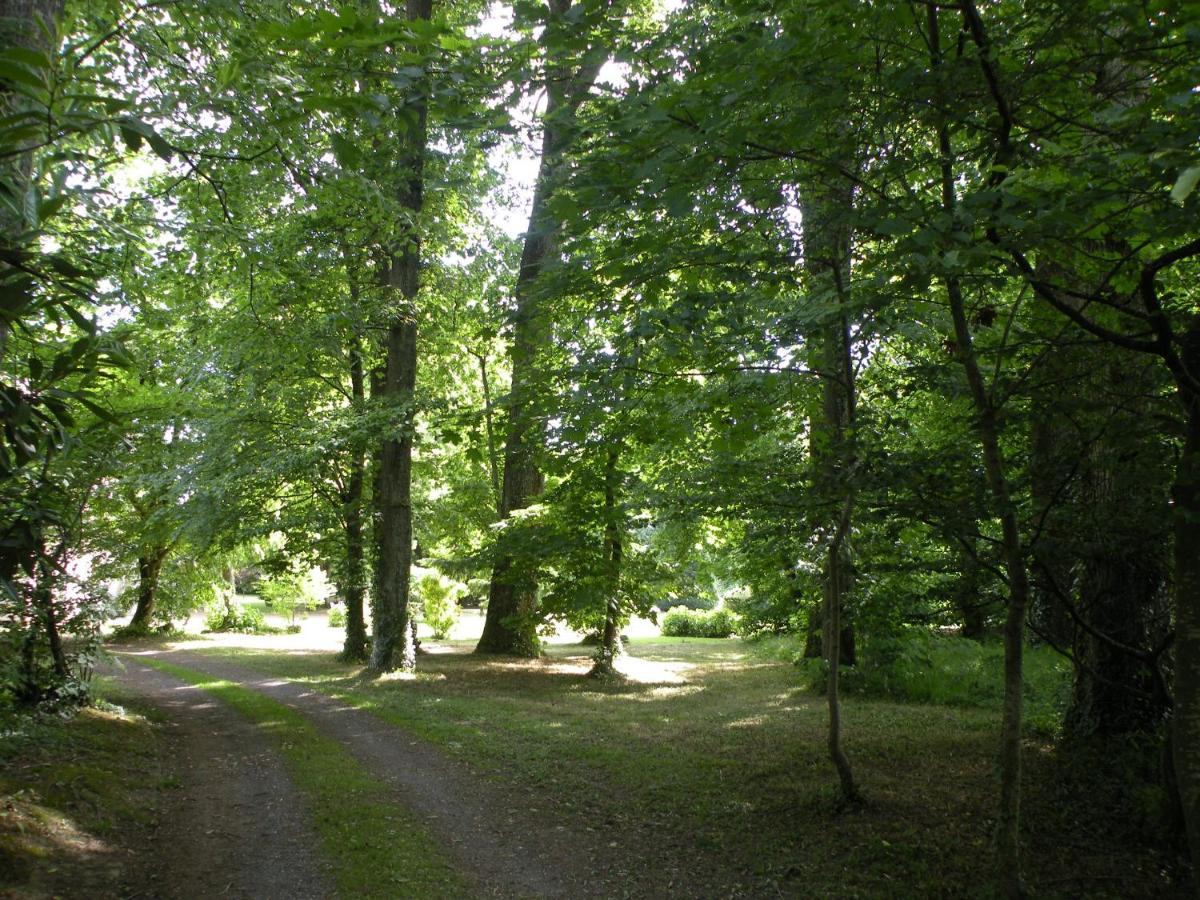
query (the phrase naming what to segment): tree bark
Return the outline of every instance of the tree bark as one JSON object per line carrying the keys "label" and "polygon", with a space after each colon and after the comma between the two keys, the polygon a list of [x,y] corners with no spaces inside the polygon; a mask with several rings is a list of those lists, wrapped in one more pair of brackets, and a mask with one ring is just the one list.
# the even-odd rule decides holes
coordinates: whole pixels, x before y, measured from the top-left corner
{"label": "tree bark", "polygon": [[[387,288],[402,301],[402,311],[389,326],[383,396],[399,415],[398,435],[383,442],[378,479],[379,526],[377,535],[379,596],[375,605],[374,638],[370,666],[375,672],[415,669],[416,649],[410,625],[410,575],[413,557],[413,538],[411,492],[414,408],[417,360],[417,331],[416,304],[420,281],[420,238],[415,225],[401,236],[401,246],[392,251],[387,269]],[[427,136],[427,97],[422,96],[409,105],[417,111],[417,122],[408,135],[400,163],[401,171],[400,202],[416,222],[423,205],[423,168]],[[429,20],[432,12],[432,0],[408,0],[406,11],[408,21]]]}
{"label": "tree bark", "polygon": [[620,446],[615,444],[607,449],[604,483],[604,503],[605,525],[604,556],[606,589],[605,617],[597,659],[592,670],[593,675],[608,676],[615,675],[615,658],[621,651],[619,630],[621,613],[620,592],[620,582],[623,557],[623,531],[617,493],[620,475],[617,467],[620,455]]}
{"label": "tree bark", "polygon": [[[341,656],[348,661],[366,661],[368,645],[364,609],[366,578],[363,526],[363,498],[366,475],[366,462],[365,447],[358,445],[353,450],[343,503],[343,525],[346,549],[344,579],[344,597],[346,608],[345,638]],[[356,335],[349,346],[352,402],[360,410],[365,401],[365,376],[361,341]],[[352,278],[352,300],[357,300]]]}
{"label": "tree bark", "polygon": [[55,675],[64,681],[70,677],[70,671],[62,641],[53,600],[54,563],[46,554],[44,546],[39,556],[36,582],[33,592],[33,603],[41,618],[47,639]]}
{"label": "tree bark", "polygon": [[[512,318],[513,334],[510,350],[511,378],[500,509],[502,519],[525,507],[543,491],[543,477],[536,462],[536,450],[540,442],[539,426],[533,403],[536,388],[539,349],[551,335],[535,285],[544,263],[554,255],[560,224],[550,210],[549,201],[558,184],[563,156],[573,137],[576,114],[599,70],[602,58],[586,58],[568,71],[554,60],[547,62],[547,106],[543,121],[542,150],[528,229],[524,241],[515,291],[516,308]],[[475,652],[531,657],[541,653],[536,630],[538,576],[531,562],[510,542],[502,539],[495,554],[484,629]],[[549,0],[550,20],[546,34],[571,26],[564,20],[572,0]]]}
{"label": "tree bark", "polygon": [[149,628],[155,611],[160,577],[163,564],[170,551],[168,546],[153,547],[149,552],[138,557],[138,570],[139,580],[136,606],[129,625],[130,630],[145,630]]}
{"label": "tree bark", "polygon": [[[1174,704],[1172,723],[1172,748],[1175,778],[1184,817],[1195,877],[1200,877],[1200,394],[1181,386],[1180,395],[1186,414],[1186,437],[1172,493],[1174,503],[1175,609],[1176,614]],[[1200,317],[1194,317],[1184,340],[1183,362],[1189,372],[1200,373]]]}
{"label": "tree bark", "polygon": [[853,467],[854,463],[855,374],[848,302],[851,242],[848,219],[853,208],[853,187],[848,181],[829,186],[816,186],[806,193],[802,206],[804,259],[811,294],[832,301],[836,311],[818,331],[814,341],[814,366],[822,375],[820,412],[812,420],[810,442],[817,493],[823,498],[822,509],[826,547],[824,565],[822,648],[827,668],[828,750],[838,776],[842,801],[851,802],[861,799],[842,743],[840,697],[840,665],[854,663],[853,635],[843,622],[844,605],[850,588],[851,564],[849,549],[854,503]]}

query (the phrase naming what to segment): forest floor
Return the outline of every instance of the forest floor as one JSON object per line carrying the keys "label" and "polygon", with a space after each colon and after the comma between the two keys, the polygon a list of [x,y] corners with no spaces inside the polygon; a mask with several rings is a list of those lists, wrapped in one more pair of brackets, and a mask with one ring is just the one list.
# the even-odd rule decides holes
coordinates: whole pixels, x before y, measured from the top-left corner
{"label": "forest floor", "polygon": [[[156,885],[184,885],[186,896],[594,896],[600,897],[977,896],[984,894],[995,793],[996,716],[986,710],[846,700],[847,745],[868,801],[862,808],[837,809],[823,746],[824,704],[798,687],[794,669],[735,641],[636,639],[624,661],[627,679],[602,683],[586,677],[589,650],[576,644],[552,644],[543,660],[527,661],[475,657],[469,639],[430,644],[416,677],[370,679],[321,648],[301,647],[293,634],[248,647],[239,639],[136,644],[120,654],[126,669],[101,690],[131,708],[158,711],[125,726],[127,752],[84,746],[109,771],[110,790],[132,792],[108,826],[109,855],[64,842],[42,848],[19,896],[172,896]],[[1030,884],[1038,896],[1183,897],[1191,893],[1156,821],[1155,798],[1144,776],[1104,760],[1069,767],[1050,743],[1031,738],[1026,745],[1026,854]],[[98,829],[68,796],[58,807],[83,836]],[[51,868],[89,872],[77,892],[44,875]],[[280,880],[278,893],[248,881],[254,868]],[[97,877],[121,891],[95,891]],[[189,759],[177,740],[197,743]],[[187,735],[184,719],[206,735]]]}

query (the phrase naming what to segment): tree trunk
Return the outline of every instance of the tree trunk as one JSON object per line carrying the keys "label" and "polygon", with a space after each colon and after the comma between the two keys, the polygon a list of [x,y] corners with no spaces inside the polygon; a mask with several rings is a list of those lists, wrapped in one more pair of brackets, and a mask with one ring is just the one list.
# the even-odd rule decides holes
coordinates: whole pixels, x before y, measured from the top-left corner
{"label": "tree trunk", "polygon": [[[402,311],[388,328],[384,397],[399,416],[398,436],[384,440],[378,478],[378,597],[375,606],[374,638],[370,666],[377,672],[415,669],[416,648],[410,625],[410,576],[413,557],[413,538],[411,493],[414,408],[417,359],[417,336],[416,305],[420,275],[420,239],[414,229],[401,236],[401,247],[392,252],[387,269],[387,287],[402,300]],[[422,97],[409,106],[417,111],[417,124],[409,133],[401,164],[400,202],[416,222],[423,205],[423,168],[427,134],[427,97]],[[432,0],[407,0],[408,21],[429,20],[432,10]]]}
{"label": "tree trunk", "polygon": [[619,628],[621,615],[620,582],[623,553],[622,526],[617,494],[619,479],[618,465],[620,453],[620,445],[614,444],[608,448],[604,484],[605,541],[604,562],[607,568],[605,575],[607,592],[606,599],[605,618],[598,655],[591,674],[599,676],[611,676],[616,673],[615,658],[621,651]]}
{"label": "tree trunk", "polygon": [[1040,632],[1059,647],[1071,647],[1074,640],[1075,628],[1059,592],[1071,590],[1072,555],[1064,550],[1065,540],[1058,525],[1061,518],[1054,511],[1064,505],[1064,492],[1074,473],[1070,458],[1074,452],[1083,452],[1059,413],[1069,351],[1055,349],[1035,366],[1035,376],[1048,383],[1046,387],[1034,386],[1030,455],[1030,485],[1035,512],[1045,525],[1039,538],[1031,548],[1035,572],[1031,584],[1031,617]]}
{"label": "tree trunk", "polygon": [[[1004,625],[1004,692],[1000,757],[1001,797],[996,831],[997,873],[1000,886],[1007,897],[1022,897],[1025,893],[1021,870],[1020,837],[1021,751],[1024,629],[1029,593],[1029,584],[1018,520],[999,443],[999,427],[994,406],[978,364],[966,315],[964,299],[957,279],[945,278],[954,323],[956,342],[966,374],[977,417],[976,421],[990,489],[1002,528],[1002,547],[1009,588],[1009,603]],[[946,145],[944,156],[949,161],[948,138],[943,131]],[[953,191],[952,179],[947,189]]]}
{"label": "tree trunk", "polygon": [[991,605],[983,599],[982,592],[985,581],[985,572],[972,548],[964,548],[957,555],[960,574],[954,587],[953,602],[961,620],[961,634],[965,638],[981,642],[986,635],[988,617]]}
{"label": "tree trunk", "polygon": [[33,592],[33,604],[41,618],[50,650],[54,673],[59,678],[64,680],[70,678],[70,672],[62,642],[53,600],[53,562],[47,557],[44,546],[39,556],[36,581]]}
{"label": "tree trunk", "polygon": [[[353,452],[343,501],[343,523],[346,550],[344,578],[344,599],[346,607],[345,639],[341,656],[348,661],[360,662],[366,659],[368,645],[364,612],[366,577],[363,526],[363,498],[366,473],[365,447],[356,446]],[[350,365],[352,401],[359,409],[365,401],[365,377],[361,342],[356,335],[350,346]],[[352,299],[356,300],[357,291],[352,289]]]}
{"label": "tree trunk", "polygon": [[[1018,518],[999,440],[1000,429],[993,400],[980,369],[967,316],[962,286],[956,276],[942,276],[954,324],[955,344],[965,373],[976,414],[976,424],[995,513],[1001,522],[1003,556],[1009,589],[1009,601],[1004,626],[1004,691],[1000,753],[1000,799],[996,831],[996,872],[999,887],[1007,897],[1024,897],[1026,892],[1021,872],[1020,832],[1022,706],[1024,631],[1030,588]],[[957,218],[953,151],[948,126],[940,121],[936,130],[939,147],[942,208],[953,220]],[[937,69],[942,63],[937,6],[930,5],[927,12],[932,66]]]}
{"label": "tree trunk", "polygon": [[[1114,436],[1105,434],[1086,451],[1082,507],[1086,509],[1083,566],[1076,613],[1087,628],[1080,627],[1074,643],[1076,671],[1071,700],[1064,721],[1064,732],[1071,737],[1107,736],[1157,730],[1167,715],[1167,694],[1156,689],[1156,666],[1137,654],[1162,639],[1152,633],[1152,623],[1166,586],[1165,559],[1161,549],[1169,543],[1169,535],[1157,525],[1169,515],[1165,496],[1155,502],[1153,482],[1148,473],[1114,445]],[[1120,369],[1126,379],[1137,382],[1130,361],[1121,359]],[[1113,408],[1103,412],[1119,423],[1123,411]],[[1131,432],[1119,427],[1117,440],[1132,439]]]}
{"label": "tree trunk", "polygon": [[139,580],[136,607],[129,626],[132,631],[149,629],[155,611],[161,570],[170,548],[166,547],[155,547],[149,553],[139,556],[138,561]]}
{"label": "tree trunk", "polygon": [[[1153,360],[1115,356],[1108,346],[1088,344],[1083,333],[1069,326],[1055,337],[1055,346],[1035,365],[1034,422],[1030,467],[1037,539],[1031,548],[1035,565],[1030,614],[1038,635],[1074,654],[1075,678],[1063,726],[1065,736],[1077,739],[1157,730],[1167,714],[1167,693],[1159,689],[1156,662],[1148,657],[1149,650],[1164,639],[1168,615],[1166,548],[1170,546],[1168,470],[1161,459],[1159,436],[1144,429],[1165,384]],[[1081,279],[1048,260],[1038,266],[1039,277],[1080,284]],[[1084,304],[1068,294],[1059,301],[1081,311]]]}
{"label": "tree trunk", "polygon": [[813,342],[815,367],[822,375],[821,407],[811,424],[810,447],[817,493],[822,497],[823,530],[826,542],[823,599],[823,651],[827,667],[828,749],[838,777],[843,802],[860,800],[851,767],[842,745],[839,685],[840,665],[854,663],[853,636],[843,618],[845,600],[850,590],[851,564],[849,551],[854,501],[854,457],[855,377],[848,303],[851,243],[849,220],[853,207],[853,186],[848,181],[831,186],[815,186],[806,194],[802,206],[805,266],[810,294],[834,305],[836,311],[829,321],[820,327]]}
{"label": "tree trunk", "polygon": [[[1175,613],[1176,617],[1174,698],[1172,746],[1176,782],[1185,820],[1194,876],[1200,879],[1200,395],[1182,387],[1180,392],[1186,412],[1186,438],[1173,489],[1175,552]],[[1196,317],[1185,337],[1184,362],[1189,372],[1200,373],[1200,317]]]}
{"label": "tree trunk", "polygon": [[[563,154],[573,138],[576,111],[589,90],[604,59],[586,58],[570,73],[564,73],[554,60],[547,60],[547,107],[543,119],[542,151],[530,218],[523,246],[515,292],[516,308],[512,319],[513,335],[510,351],[511,375],[500,509],[502,519],[527,506],[543,490],[543,478],[536,461],[536,450],[540,442],[540,426],[533,402],[536,389],[539,349],[551,335],[535,285],[544,264],[554,254],[559,223],[549,208],[549,201],[558,184]],[[536,630],[537,574],[531,562],[520,555],[513,542],[501,540],[495,555],[484,628],[475,652],[533,657],[541,652]],[[546,30],[574,27],[564,19],[572,0],[550,0],[550,20]]]}

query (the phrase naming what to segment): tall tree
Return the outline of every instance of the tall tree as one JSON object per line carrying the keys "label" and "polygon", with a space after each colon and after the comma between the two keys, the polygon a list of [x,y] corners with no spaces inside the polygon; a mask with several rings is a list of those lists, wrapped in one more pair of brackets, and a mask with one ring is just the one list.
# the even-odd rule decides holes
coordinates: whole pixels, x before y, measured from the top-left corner
{"label": "tall tree", "polygon": [[847,639],[851,637],[843,625],[846,601],[850,593],[852,568],[850,547],[855,497],[856,361],[853,347],[854,333],[850,305],[851,253],[850,222],[853,205],[853,184],[839,179],[832,185],[807,186],[802,204],[804,228],[804,266],[808,273],[812,301],[831,310],[815,328],[811,339],[813,368],[821,374],[821,404],[811,426],[810,450],[815,470],[814,482],[818,493],[828,499],[821,506],[824,521],[819,525],[824,547],[823,651],[827,667],[828,743],[831,759],[838,774],[842,799],[850,802],[860,798],[841,738],[841,707],[839,693],[839,671]]}
{"label": "tall tree", "polygon": [[[609,51],[606,45],[585,40],[582,53],[577,52],[579,16],[569,16],[573,0],[549,0],[541,42],[545,60],[542,86],[546,93],[540,161],[527,232],[525,236],[515,290],[510,349],[511,383],[506,405],[508,423],[505,438],[500,514],[504,519],[528,505],[543,490],[543,477],[536,461],[541,439],[531,394],[538,379],[539,352],[552,333],[544,299],[538,294],[538,276],[555,254],[560,223],[550,201],[562,179],[564,162],[576,135],[576,117]],[[540,652],[535,620],[538,587],[535,568],[511,543],[501,540],[494,559],[485,624],[476,652],[535,657]]]}
{"label": "tall tree", "polygon": [[[415,668],[415,645],[410,610],[410,576],[413,558],[412,466],[417,364],[417,332],[421,258],[420,216],[423,206],[429,92],[427,75],[414,84],[415,90],[407,105],[413,120],[403,140],[396,164],[398,205],[409,215],[384,263],[382,280],[395,299],[393,319],[388,324],[382,398],[395,415],[392,433],[384,438],[377,477],[377,595],[374,605],[374,637],[369,665],[375,671],[408,670]],[[432,14],[432,0],[406,0],[407,22],[427,22]]]}

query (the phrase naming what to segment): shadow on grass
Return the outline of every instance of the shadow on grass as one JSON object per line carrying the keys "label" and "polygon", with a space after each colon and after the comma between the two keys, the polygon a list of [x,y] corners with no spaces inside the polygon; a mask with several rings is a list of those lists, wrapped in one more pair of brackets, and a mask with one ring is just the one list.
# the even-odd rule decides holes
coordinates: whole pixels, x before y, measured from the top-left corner
{"label": "shadow on grass", "polygon": [[[634,642],[629,657],[660,668],[663,679],[605,683],[586,677],[592,659],[586,647],[555,644],[541,660],[522,660],[473,655],[468,641],[446,645],[420,659],[416,678],[382,682],[324,653],[207,650],[271,675],[301,681],[428,739],[481,774],[517,784],[552,815],[606,829],[634,855],[653,849],[654,865],[667,867],[702,894],[881,896],[974,895],[982,890],[978,872],[988,864],[996,795],[994,763],[999,717],[987,710],[844,698],[845,743],[868,801],[862,808],[839,812],[825,746],[826,712],[821,698],[801,690],[794,666],[748,654],[736,641]],[[1050,744],[1031,740],[1026,794],[1029,829],[1039,838],[1029,846],[1029,880],[1055,891],[1098,896],[1179,896],[1179,879],[1161,850],[1162,832],[1139,819],[1140,830],[1113,824],[1130,806],[1114,782],[1104,789],[1075,778],[1069,807],[1055,784],[1064,776]]]}

